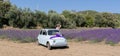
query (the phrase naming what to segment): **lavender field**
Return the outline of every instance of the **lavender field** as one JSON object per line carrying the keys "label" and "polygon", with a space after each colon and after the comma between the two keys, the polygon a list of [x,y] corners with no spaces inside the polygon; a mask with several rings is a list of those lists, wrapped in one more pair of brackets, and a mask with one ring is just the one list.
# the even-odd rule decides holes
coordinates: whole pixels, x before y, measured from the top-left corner
{"label": "lavender field", "polygon": [[[61,31],[65,38],[76,39],[81,40],[85,40],[83,41],[88,40],[92,40],[101,42],[99,41],[105,41],[107,43],[111,42],[114,43],[119,43],[120,41],[120,29],[88,29],[90,30],[81,29],[83,30],[79,29],[61,29]],[[9,38],[12,39],[25,40],[29,39],[27,40],[32,39],[32,41],[36,41],[38,35],[40,30],[36,29],[32,30],[28,29],[30,30],[23,30],[13,29],[5,30],[1,29],[0,32],[0,38],[3,37]]]}
{"label": "lavender field", "polygon": [[33,42],[37,40],[37,36],[38,36],[40,30],[27,30],[13,29],[8,29],[6,30],[0,29],[0,38],[8,38],[14,40],[20,40],[29,42],[29,41]]}
{"label": "lavender field", "polygon": [[[66,31],[62,31],[64,35],[68,38],[82,40],[90,40],[99,42],[104,41],[107,43],[111,42],[114,43],[119,43],[120,41],[120,29],[97,29],[93,30],[80,30],[82,31],[77,30],[73,31],[74,30]],[[68,32],[69,32],[69,33],[68,34]]]}

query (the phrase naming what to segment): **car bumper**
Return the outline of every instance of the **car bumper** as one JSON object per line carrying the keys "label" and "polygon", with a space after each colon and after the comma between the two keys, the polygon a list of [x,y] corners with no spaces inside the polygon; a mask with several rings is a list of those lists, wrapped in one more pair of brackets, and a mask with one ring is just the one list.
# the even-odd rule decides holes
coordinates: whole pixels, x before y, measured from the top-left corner
{"label": "car bumper", "polygon": [[58,42],[54,43],[50,46],[53,47],[60,47],[67,46],[67,42],[61,43],[63,42],[59,43],[61,42],[57,43]]}

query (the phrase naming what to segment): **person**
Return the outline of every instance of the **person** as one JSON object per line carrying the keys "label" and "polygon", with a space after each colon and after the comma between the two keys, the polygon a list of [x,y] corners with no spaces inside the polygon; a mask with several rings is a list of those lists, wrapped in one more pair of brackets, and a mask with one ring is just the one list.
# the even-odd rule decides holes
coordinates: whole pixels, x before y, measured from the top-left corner
{"label": "person", "polygon": [[[56,32],[56,36],[60,36],[58,37],[63,36],[65,36],[59,32]],[[57,24],[56,27],[57,30],[60,30],[61,26],[61,24]]]}
{"label": "person", "polygon": [[57,24],[56,27],[57,30],[60,30],[61,26],[60,24]]}

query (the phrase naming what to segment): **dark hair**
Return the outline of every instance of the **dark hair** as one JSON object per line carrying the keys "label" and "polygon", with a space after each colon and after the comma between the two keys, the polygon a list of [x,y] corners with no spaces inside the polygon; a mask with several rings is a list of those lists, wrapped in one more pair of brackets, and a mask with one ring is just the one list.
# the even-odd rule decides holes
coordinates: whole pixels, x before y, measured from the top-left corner
{"label": "dark hair", "polygon": [[62,25],[58,24],[57,23],[56,27],[60,27]]}

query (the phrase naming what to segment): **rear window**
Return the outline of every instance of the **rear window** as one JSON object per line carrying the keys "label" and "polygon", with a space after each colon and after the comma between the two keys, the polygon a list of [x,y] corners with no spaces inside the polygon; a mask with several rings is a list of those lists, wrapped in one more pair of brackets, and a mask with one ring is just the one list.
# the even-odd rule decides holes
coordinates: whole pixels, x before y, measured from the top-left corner
{"label": "rear window", "polygon": [[59,33],[59,30],[48,30],[48,35],[56,35],[54,34]]}

